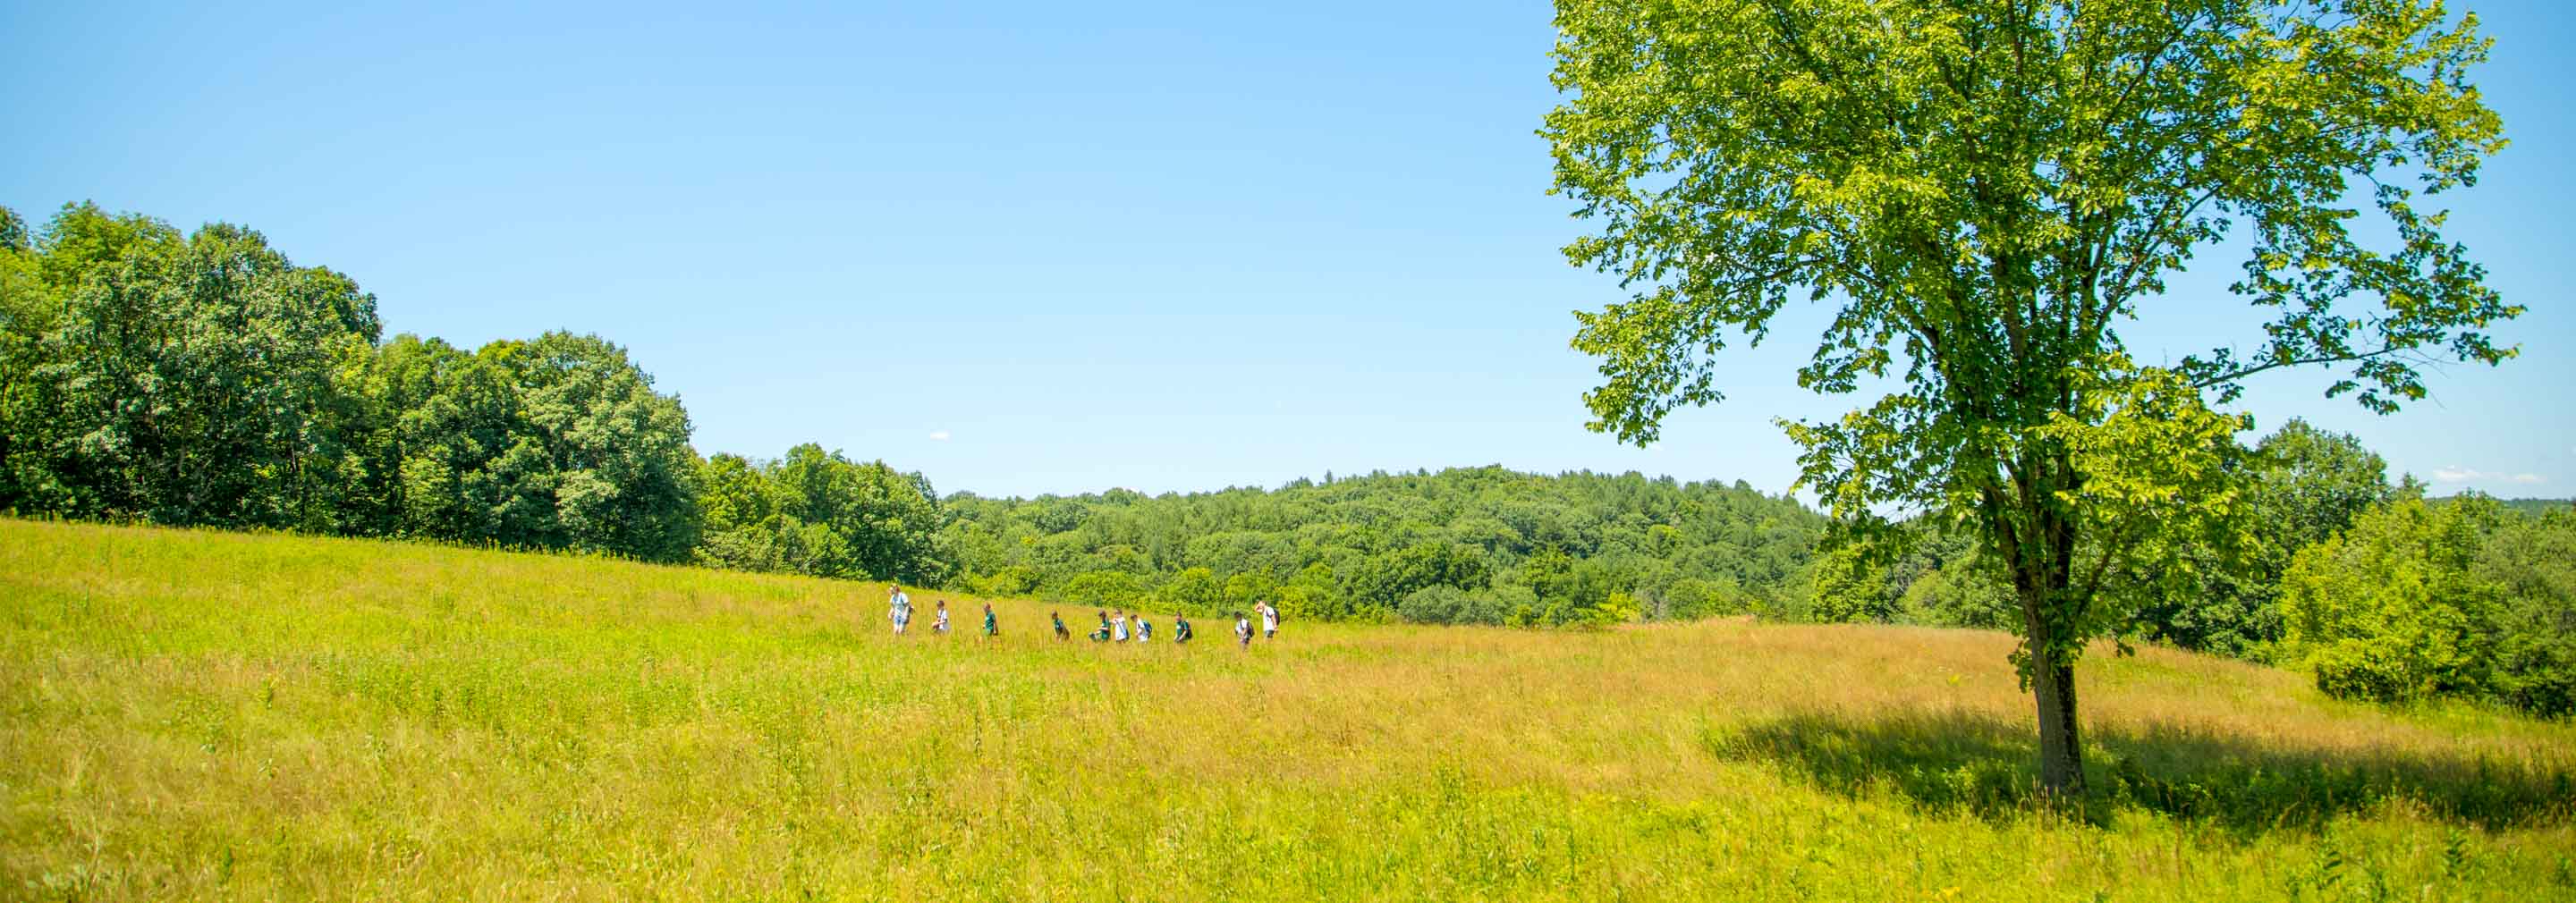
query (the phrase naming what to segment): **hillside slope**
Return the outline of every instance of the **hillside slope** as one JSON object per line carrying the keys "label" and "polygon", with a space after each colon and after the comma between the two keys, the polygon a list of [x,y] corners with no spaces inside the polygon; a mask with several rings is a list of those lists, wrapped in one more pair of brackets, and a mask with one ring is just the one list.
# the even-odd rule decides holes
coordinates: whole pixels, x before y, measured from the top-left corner
{"label": "hillside slope", "polygon": [[[1215,622],[1189,647],[1053,641],[1040,604],[998,600],[1003,639],[886,635],[881,586],[427,546],[0,520],[0,897],[52,899],[1754,899],[2168,900],[2269,898],[2519,900],[2576,894],[2576,729],[2449,707],[2402,715],[2320,699],[2296,675],[2164,650],[2089,660],[2081,676],[2100,797],[2081,818],[2053,817],[2027,803],[2028,713],[1996,633],[1707,622],[1586,633],[1288,624],[1279,640],[1237,650]],[[948,595],[963,628],[980,600]]]}

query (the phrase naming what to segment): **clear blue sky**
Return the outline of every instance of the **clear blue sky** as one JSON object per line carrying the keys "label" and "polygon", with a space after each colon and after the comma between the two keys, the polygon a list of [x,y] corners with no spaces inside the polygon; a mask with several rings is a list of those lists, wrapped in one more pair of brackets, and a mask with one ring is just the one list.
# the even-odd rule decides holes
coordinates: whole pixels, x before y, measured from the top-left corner
{"label": "clear blue sky", "polygon": [[[344,270],[377,296],[386,326],[468,345],[556,329],[597,332],[625,345],[692,413],[699,450],[769,456],[805,440],[926,472],[940,488],[992,494],[1273,485],[1298,475],[1497,463],[1528,470],[1629,470],[1787,487],[1795,458],[1770,418],[1831,416],[1855,403],[1796,390],[1790,376],[1821,318],[1811,313],[1729,365],[1725,405],[1676,413],[1660,446],[1631,450],[1581,428],[1592,364],[1567,348],[1573,311],[1620,297],[1610,279],[1567,267],[1557,249],[1584,229],[1553,196],[1538,119],[1551,105],[1546,4],[1295,2],[1266,11],[1123,3],[454,6],[398,11],[345,5],[0,3],[0,202],[36,219],[80,198],[190,226],[218,219],[255,226],[298,261]],[[2515,143],[2457,203],[2456,234],[2490,266],[2492,283],[2531,312],[2501,332],[2524,356],[2500,369],[2454,366],[2432,376],[2433,399],[2387,419],[2317,397],[2321,373],[2272,379],[2246,400],[2266,430],[2295,415],[2351,432],[2444,492],[2472,486],[2504,495],[2576,495],[2576,318],[2558,294],[2576,275],[2564,222],[2576,199],[2569,170],[2576,14],[2552,2],[2473,2],[2499,43],[2480,79]],[[2168,359],[2247,332],[2221,287],[2234,260],[2210,258],[2131,334],[2141,358]]]}

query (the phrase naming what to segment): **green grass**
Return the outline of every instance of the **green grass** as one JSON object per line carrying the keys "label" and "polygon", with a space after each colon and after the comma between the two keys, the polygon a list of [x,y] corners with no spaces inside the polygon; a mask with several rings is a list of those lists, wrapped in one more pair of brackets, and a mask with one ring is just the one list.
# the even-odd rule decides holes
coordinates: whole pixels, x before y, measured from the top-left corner
{"label": "green grass", "polygon": [[[2456,706],[2401,713],[2322,700],[2297,675],[2163,650],[2089,658],[2081,674],[2095,799],[2079,813],[2032,803],[2030,707],[2005,664],[2009,638],[1971,631],[1708,623],[1575,633],[1290,624],[1279,641],[1238,651],[1212,618],[1192,648],[1055,643],[1039,602],[1001,601],[1004,640],[887,636],[880,586],[413,545],[0,520],[0,899],[1678,900],[1683,899],[2004,900],[2535,900],[2576,896],[2576,729]],[[966,629],[979,600],[947,594]]]}

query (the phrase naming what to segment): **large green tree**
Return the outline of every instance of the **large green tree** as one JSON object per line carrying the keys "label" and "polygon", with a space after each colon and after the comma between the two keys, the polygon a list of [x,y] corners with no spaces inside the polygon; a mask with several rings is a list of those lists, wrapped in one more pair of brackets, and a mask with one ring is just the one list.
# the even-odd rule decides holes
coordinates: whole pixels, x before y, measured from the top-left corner
{"label": "large green tree", "polygon": [[809,442],[792,448],[779,460],[757,463],[736,455],[718,454],[698,466],[705,535],[695,554],[702,563],[737,569],[779,571],[858,579],[883,579],[918,585],[940,585],[953,574],[952,558],[941,533],[951,518],[921,474],[898,472],[881,461],[860,463]]}
{"label": "large green tree", "polygon": [[353,442],[362,430],[336,374],[370,355],[379,330],[373,300],[341,273],[294,265],[253,230],[212,223],[183,238],[170,226],[144,217],[110,215],[91,204],[63,207],[36,244],[31,268],[23,258],[0,283],[8,308],[0,356],[0,419],[9,435],[1,504],[90,516],[138,517],[166,523],[266,526],[331,531],[341,529],[339,492],[354,464]]}
{"label": "large green tree", "polygon": [[[1824,303],[1834,312],[1798,382],[1815,392],[1886,392],[1840,420],[1786,424],[1803,449],[1803,476],[1847,527],[1868,527],[1890,512],[1924,511],[1969,526],[2012,580],[2024,642],[2016,658],[2036,699],[2042,786],[2074,794],[2084,786],[2073,666],[2089,641],[2126,626],[2135,575],[2165,573],[2180,550],[2229,532],[2239,419],[2211,411],[2254,373],[2304,364],[2341,368],[2333,389],[2383,413],[2425,392],[2416,367],[2430,354],[2493,364],[2511,355],[2482,330],[2518,312],[2490,289],[2424,197],[2473,182],[2482,159],[2502,147],[2499,123],[2466,76],[2488,50],[2473,18],[2408,0],[1558,0],[1555,84],[1568,98],[1545,119],[1561,192],[1600,228],[1566,248],[1572,262],[1619,276],[1632,297],[1581,317],[1575,347],[1599,357],[1605,382],[1586,396],[1595,428],[1643,445],[1671,409],[1720,400],[1718,357],[1731,340],[1761,341],[1793,297]],[[2246,347],[2220,346],[2162,367],[2132,364],[2121,335],[2193,255],[2228,241],[2248,251],[2232,291],[2268,320]]]}

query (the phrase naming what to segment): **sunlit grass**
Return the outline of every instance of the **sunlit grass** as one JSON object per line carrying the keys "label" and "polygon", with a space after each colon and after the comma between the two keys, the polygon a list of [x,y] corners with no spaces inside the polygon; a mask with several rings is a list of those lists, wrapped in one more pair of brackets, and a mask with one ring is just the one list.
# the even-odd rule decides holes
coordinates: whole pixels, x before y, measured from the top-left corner
{"label": "sunlit grass", "polygon": [[[2081,676],[2097,800],[2080,814],[2042,809],[2029,796],[2029,707],[2004,660],[2009,638],[1970,631],[1713,623],[1578,633],[1289,624],[1279,641],[1240,651],[1214,618],[1192,646],[1101,647],[1080,639],[1090,612],[1062,608],[1078,639],[1055,642],[1042,603],[998,600],[1005,636],[981,643],[978,598],[918,590],[914,637],[889,637],[881,586],[414,545],[0,521],[0,899],[1466,899],[2529,900],[2576,896],[2576,729],[2459,707],[2402,714],[2322,700],[2294,674],[2166,651],[2089,659]],[[945,596],[961,632],[928,636],[928,603]]]}

